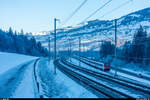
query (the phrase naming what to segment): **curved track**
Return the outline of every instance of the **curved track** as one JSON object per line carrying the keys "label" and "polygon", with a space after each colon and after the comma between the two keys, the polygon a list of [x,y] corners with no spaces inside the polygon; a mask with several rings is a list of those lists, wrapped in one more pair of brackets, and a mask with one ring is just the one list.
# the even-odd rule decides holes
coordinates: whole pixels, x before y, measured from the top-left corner
{"label": "curved track", "polygon": [[[126,82],[125,83],[129,83],[129,84],[132,84],[136,86],[142,87],[146,89],[150,89],[150,86],[145,85],[138,82],[138,81],[135,81],[127,78],[125,79],[125,78],[114,77],[112,75],[104,74],[104,73],[98,73],[102,75],[104,75],[109,77],[114,78],[120,81]],[[96,69],[100,70],[100,68],[96,66],[99,66],[97,63],[94,63],[95,61],[91,62],[91,63],[88,63],[89,62],[82,59],[79,59],[80,58],[74,57],[76,59],[80,60],[82,62]],[[93,64],[90,64],[93,63]],[[90,61],[89,61],[90,62]],[[143,89],[142,90],[143,90]]]}
{"label": "curved track", "polygon": [[[128,90],[128,92],[132,94],[133,93],[137,94],[138,95],[142,95],[139,97],[150,97],[150,88],[148,87],[146,87],[142,85],[136,85],[135,83],[121,80],[116,78],[113,78],[112,76],[99,73],[99,72],[92,71],[88,69],[79,67],[68,62],[64,61],[62,62],[69,66],[76,69],[81,71],[82,72],[92,76],[103,81],[104,82],[106,82],[107,81],[109,85],[110,82],[110,86],[114,86],[121,87],[120,89],[122,89],[122,88],[126,90]],[[130,91],[132,92],[129,92]]]}
{"label": "curved track", "polygon": [[[66,74],[71,77],[79,83],[79,81],[81,85],[81,82],[83,86],[83,84],[85,85],[93,91],[94,91],[95,94],[99,96],[97,97],[102,97],[102,95],[103,94],[104,96],[103,97],[114,98],[135,98],[131,95],[126,93],[120,92],[120,90],[117,90],[113,88],[111,88],[111,86],[106,85],[97,81],[93,80],[93,78],[86,77],[85,75],[78,72],[79,70],[80,70],[81,72],[93,77],[93,76],[97,75],[89,72],[90,71],[85,71],[85,69],[83,69],[83,70],[76,68],[78,67],[72,64],[69,64],[69,63],[63,60],[58,60],[54,62],[60,70],[64,72]],[[143,97],[149,97],[149,94],[143,94],[139,91],[138,93],[142,94],[143,95],[144,95]],[[98,78],[98,76],[94,77],[98,79],[101,77]],[[71,69],[75,69],[78,70],[78,71],[73,70]],[[126,86],[120,86],[122,87],[126,88],[125,87]],[[126,87],[127,88],[128,88],[130,87]],[[70,65],[70,69],[69,67]],[[102,81],[104,81],[103,79]],[[116,82],[115,84],[117,84]],[[141,97],[143,96],[139,96]],[[105,80],[106,82],[106,79]],[[107,80],[108,82],[108,79]]]}
{"label": "curved track", "polygon": [[[73,58],[75,58],[79,60],[82,61],[82,62],[85,63],[85,62],[83,62],[84,59],[84,60],[89,62],[92,63],[92,64],[89,65],[92,66],[96,68],[98,68],[98,67],[96,67],[95,65],[98,65],[99,66],[99,62],[93,59],[90,59],[86,57],[83,57],[83,56],[74,55]],[[117,68],[117,70],[124,73],[127,73],[133,76],[132,76],[139,77],[139,75],[135,73],[132,73],[133,72],[127,71],[127,70],[122,70],[122,69]],[[150,81],[150,77],[146,76],[146,75],[142,75],[142,78]],[[112,67],[111,67],[112,69],[116,69],[115,67],[112,66]],[[82,58],[82,59],[79,59],[79,58]],[[94,64],[94,66],[92,64]],[[86,63],[87,64],[87,62]],[[89,64],[89,63],[88,64]]]}

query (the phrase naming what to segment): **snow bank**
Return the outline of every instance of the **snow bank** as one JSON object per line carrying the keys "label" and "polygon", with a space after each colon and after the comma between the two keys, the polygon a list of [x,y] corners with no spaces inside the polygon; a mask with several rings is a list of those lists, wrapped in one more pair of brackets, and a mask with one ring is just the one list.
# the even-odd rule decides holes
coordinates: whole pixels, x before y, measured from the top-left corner
{"label": "snow bank", "polygon": [[38,57],[35,57],[23,55],[12,53],[8,53],[0,52],[0,75],[10,69],[17,66],[18,65],[23,63],[37,58]]}
{"label": "snow bank", "polygon": [[39,98],[38,92],[34,78],[34,72],[33,74],[34,70],[33,72],[34,68],[34,63],[32,63],[27,67],[29,68],[25,71],[23,80],[22,80],[20,84],[14,93],[12,97],[15,98],[37,98],[35,97]]}
{"label": "snow bank", "polygon": [[37,97],[35,89],[36,88],[35,85],[33,78],[33,64],[34,60],[38,57],[27,56],[13,53],[6,53],[0,52],[0,97],[9,98],[11,97],[12,98],[20,97],[21,98]]}

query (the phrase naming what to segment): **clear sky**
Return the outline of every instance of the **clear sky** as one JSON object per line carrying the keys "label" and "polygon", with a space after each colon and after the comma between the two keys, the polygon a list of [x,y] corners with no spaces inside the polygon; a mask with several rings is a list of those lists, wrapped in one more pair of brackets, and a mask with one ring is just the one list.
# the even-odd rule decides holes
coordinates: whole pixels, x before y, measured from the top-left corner
{"label": "clear sky", "polygon": [[[0,0],[0,28],[5,30],[11,27],[15,30],[19,31],[22,29],[26,32],[33,32],[48,31],[53,29],[53,20],[55,17],[59,19],[63,22],[83,1],[84,0]],[[111,19],[118,18],[131,12],[150,7],[150,0],[134,0],[111,13],[106,16],[102,17],[101,16],[105,13],[116,7],[124,2],[129,1],[127,0],[112,0],[112,2],[106,6],[92,17],[88,20],[101,19],[109,20]],[[65,26],[71,25],[75,25],[81,22],[95,10],[97,9],[109,0],[88,0],[84,6],[72,17],[72,19],[67,22]],[[59,22],[58,25],[60,24]]]}

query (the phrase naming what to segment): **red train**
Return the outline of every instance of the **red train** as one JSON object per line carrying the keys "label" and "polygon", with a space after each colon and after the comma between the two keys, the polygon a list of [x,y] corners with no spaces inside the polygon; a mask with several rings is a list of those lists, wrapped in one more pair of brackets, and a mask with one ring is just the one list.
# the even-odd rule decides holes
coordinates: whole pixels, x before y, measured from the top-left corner
{"label": "red train", "polygon": [[100,68],[104,71],[109,71],[111,67],[110,64],[111,63],[105,63],[107,62],[103,63],[100,63]]}

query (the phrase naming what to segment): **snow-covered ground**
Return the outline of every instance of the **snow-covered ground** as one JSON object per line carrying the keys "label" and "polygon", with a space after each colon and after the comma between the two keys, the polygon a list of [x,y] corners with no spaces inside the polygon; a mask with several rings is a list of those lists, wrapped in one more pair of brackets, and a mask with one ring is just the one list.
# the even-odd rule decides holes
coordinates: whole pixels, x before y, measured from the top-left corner
{"label": "snow-covered ground", "polygon": [[24,98],[22,97],[26,98],[33,97],[31,98],[38,97],[34,78],[33,73],[33,65],[36,58],[37,60],[37,57],[28,56],[12,53],[6,53],[0,52],[0,98],[15,98],[19,97]]}
{"label": "snow-covered ground", "polygon": [[40,61],[37,62],[36,67],[36,72],[39,85],[39,92],[38,94],[38,89],[34,74],[34,64],[37,57],[36,57],[21,55],[13,53],[6,53],[0,52],[0,98],[39,98],[41,94],[43,97],[56,98],[97,98],[97,96],[93,94],[83,87],[78,84],[63,73],[57,69],[57,73],[56,75],[52,74],[54,73],[53,66],[54,68],[53,61],[52,59],[50,63],[49,64],[46,58],[41,58]]}
{"label": "snow-covered ground", "polygon": [[[142,84],[144,84],[150,86],[150,81],[145,79],[140,78],[135,76],[130,75],[126,73],[120,72],[118,70],[117,75],[120,76],[121,76],[134,81],[134,80],[141,83]],[[110,71],[106,72],[104,72],[100,70],[94,68],[81,62],[81,67],[82,67],[93,70],[94,71],[100,72],[108,75],[112,75],[112,77],[115,73],[115,70],[111,69]],[[79,65],[79,60],[77,60],[73,58],[71,58],[72,63],[76,65]],[[69,60],[68,59],[68,61],[69,61]]]}
{"label": "snow-covered ground", "polygon": [[[120,68],[124,70],[125,70],[132,72],[136,72],[144,74],[149,74],[150,76],[150,65],[145,66],[139,65],[141,64],[136,64],[132,62],[130,63],[128,63],[122,60],[118,59],[113,59],[113,62],[112,60],[111,65],[117,65],[119,69]],[[106,61],[110,59],[109,55],[107,58],[105,58]]]}
{"label": "snow-covered ground", "polygon": [[[111,65],[115,67],[116,65],[117,67],[118,68],[123,71],[124,71],[125,74],[125,72],[133,74],[135,76],[139,76],[140,73],[142,77],[143,75],[143,78],[150,80],[150,65],[145,66],[139,65],[141,64],[136,64],[132,62],[130,63],[126,63],[125,61],[118,59],[113,59],[113,62],[112,60]],[[105,60],[107,61],[109,58],[108,56]],[[133,79],[138,79],[136,77]],[[141,80],[140,77],[139,79]]]}
{"label": "snow-covered ground", "polygon": [[46,59],[42,59],[39,63],[39,68],[38,68],[40,72],[39,73],[39,80],[41,84],[42,90],[41,88],[41,93],[43,93],[46,97],[57,98],[96,98],[98,97],[87,90],[83,87],[78,84],[73,80],[71,79],[59,70],[58,69],[56,70],[57,74],[56,75],[52,74],[54,73],[53,67],[54,69],[53,60],[49,61],[51,62],[49,64]]}
{"label": "snow-covered ground", "polygon": [[12,97],[13,98],[39,98],[38,90],[36,84],[35,78],[34,75],[34,70],[33,72],[34,68],[34,63],[31,63],[25,71],[25,72],[23,76],[23,78],[20,84],[16,90],[15,91]]}
{"label": "snow-covered ground", "polygon": [[88,75],[79,71],[75,69],[73,69],[70,67],[63,65],[68,68],[69,68],[69,69],[74,71],[80,74],[81,75],[82,75],[91,79],[101,84],[113,89],[117,91],[118,90],[123,93],[129,95],[134,98],[141,98],[143,94],[140,94],[131,89],[129,89],[129,88],[124,86],[117,83],[111,82],[107,80],[107,82],[105,79],[101,78],[101,79],[93,77],[94,76]]}
{"label": "snow-covered ground", "polygon": [[[108,56],[107,58],[103,59],[106,63],[107,62],[112,61],[111,62],[111,66],[115,69],[116,65],[117,67],[120,71],[121,71],[125,73],[131,74],[137,77],[139,77],[139,73],[140,74],[144,77],[143,78],[150,80],[150,65],[145,66],[141,66],[138,64],[132,63],[134,62],[128,63],[125,62],[125,61],[118,59],[114,59],[111,61],[111,60],[112,58]],[[99,63],[99,62],[92,60],[89,61],[92,61],[94,63]],[[84,58],[85,60],[90,60],[88,59]],[[75,60],[74,62],[76,62]]]}
{"label": "snow-covered ground", "polygon": [[[39,92],[38,94],[38,89],[34,74],[34,63],[37,58],[38,57],[36,57],[21,55],[13,53],[6,53],[0,52],[0,97],[3,98],[10,98],[8,97],[15,98],[39,98],[41,94],[44,98],[99,98],[91,92],[89,91],[85,88],[77,83],[62,72],[58,69],[56,70],[57,74],[55,76],[54,71],[54,69],[53,60],[49,61],[51,62],[49,63],[47,58],[42,58],[37,62],[36,67],[37,80],[39,84]],[[123,76],[127,78],[141,82],[144,82],[141,84],[146,84],[150,86],[150,81],[146,80],[130,75],[120,72],[118,72],[118,76]],[[84,67],[90,69],[94,71],[98,71],[98,70],[87,65],[83,63],[81,63],[81,67]],[[71,58],[72,63],[76,64],[77,66],[79,63],[79,61],[73,58]],[[104,72],[103,73],[110,75],[114,75],[114,70],[112,70],[108,72]],[[99,71],[103,72],[102,71],[100,69]]]}
{"label": "snow-covered ground", "polygon": [[10,53],[0,52],[0,75],[5,72],[14,67],[18,67],[16,66],[19,65],[23,63],[37,58],[37,57],[28,56],[12,53]]}

